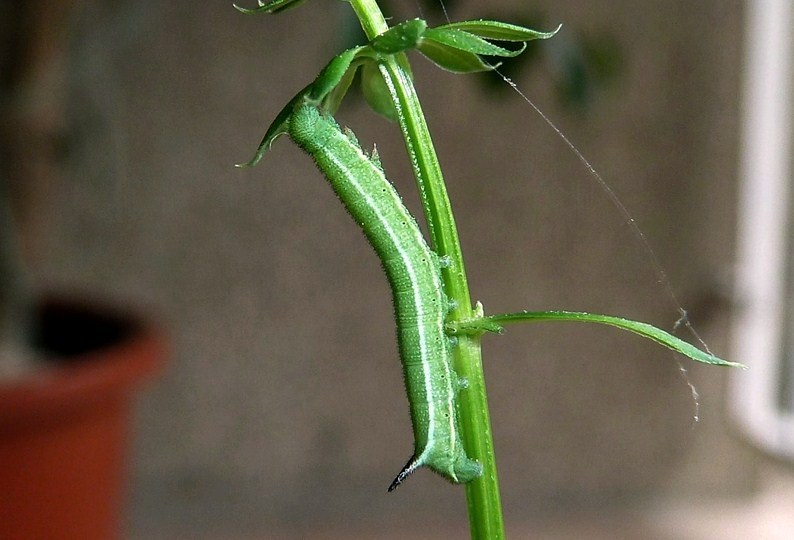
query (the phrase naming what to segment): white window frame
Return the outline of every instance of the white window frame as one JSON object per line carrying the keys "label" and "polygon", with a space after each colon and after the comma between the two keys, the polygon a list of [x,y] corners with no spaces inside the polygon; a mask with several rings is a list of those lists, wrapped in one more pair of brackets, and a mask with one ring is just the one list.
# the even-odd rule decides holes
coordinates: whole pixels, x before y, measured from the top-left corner
{"label": "white window frame", "polygon": [[794,3],[790,0],[750,0],[746,5],[742,147],[740,159],[740,178],[737,253],[737,309],[733,331],[732,358],[748,365],[750,370],[731,374],[731,408],[733,416],[750,439],[765,450],[782,457],[794,458],[794,413],[780,408],[780,373],[784,360],[784,339],[793,339],[783,329],[794,318],[794,295],[791,288],[794,275],[790,266],[793,259],[787,252],[792,249],[791,235],[794,230],[794,205],[791,200],[792,162],[790,155],[792,150],[794,86],[792,82],[792,42],[794,38]]}

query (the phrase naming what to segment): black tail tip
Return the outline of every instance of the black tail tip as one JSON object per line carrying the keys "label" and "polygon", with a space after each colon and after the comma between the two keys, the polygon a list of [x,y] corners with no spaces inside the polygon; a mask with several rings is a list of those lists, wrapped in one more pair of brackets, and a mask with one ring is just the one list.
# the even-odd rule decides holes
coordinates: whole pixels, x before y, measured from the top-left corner
{"label": "black tail tip", "polygon": [[390,485],[387,492],[392,492],[400,485],[404,482],[406,478],[412,474],[418,467],[417,463],[414,456],[412,456],[400,472],[395,478]]}

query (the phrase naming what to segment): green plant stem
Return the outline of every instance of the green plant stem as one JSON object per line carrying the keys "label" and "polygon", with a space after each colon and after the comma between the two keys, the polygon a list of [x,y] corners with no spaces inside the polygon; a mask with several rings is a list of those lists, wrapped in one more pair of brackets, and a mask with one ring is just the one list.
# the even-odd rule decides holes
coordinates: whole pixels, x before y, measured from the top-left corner
{"label": "green plant stem", "polygon": [[[455,307],[449,316],[451,320],[466,319],[476,315],[470,299],[463,259],[454,218],[438,160],[422,110],[412,82],[394,56],[383,59],[381,70],[394,100],[408,153],[411,159],[423,205],[433,248],[439,256],[447,258],[450,263],[442,272],[446,292]],[[498,540],[505,537],[493,443],[481,356],[480,340],[478,336],[460,336],[454,352],[455,371],[468,381],[468,389],[462,392],[457,402],[463,442],[468,454],[483,464],[483,476],[466,485],[471,537],[477,540]],[[369,40],[387,30],[388,26],[375,0],[349,0]]]}

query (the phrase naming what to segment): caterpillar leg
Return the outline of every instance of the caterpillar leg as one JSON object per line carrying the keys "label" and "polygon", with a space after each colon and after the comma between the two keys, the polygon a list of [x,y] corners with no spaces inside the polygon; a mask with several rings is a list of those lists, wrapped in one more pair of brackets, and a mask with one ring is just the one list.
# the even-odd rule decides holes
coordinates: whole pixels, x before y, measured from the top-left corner
{"label": "caterpillar leg", "polygon": [[482,475],[482,465],[477,461],[466,456],[465,453],[461,452],[456,459],[454,470],[454,477],[453,481],[456,483],[467,483],[474,480]]}
{"label": "caterpillar leg", "polygon": [[395,478],[392,482],[388,489],[388,492],[392,492],[394,490],[409,476],[420,466],[418,461],[416,460],[415,456],[412,456],[400,472]]}

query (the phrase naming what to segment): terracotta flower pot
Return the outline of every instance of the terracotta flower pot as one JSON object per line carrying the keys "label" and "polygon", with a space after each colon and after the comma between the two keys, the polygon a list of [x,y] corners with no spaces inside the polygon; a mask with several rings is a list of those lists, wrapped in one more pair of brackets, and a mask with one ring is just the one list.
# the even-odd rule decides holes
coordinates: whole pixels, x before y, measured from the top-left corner
{"label": "terracotta flower pot", "polygon": [[9,540],[60,539],[90,540],[116,538],[120,534],[131,399],[135,388],[159,369],[164,357],[164,341],[158,331],[134,318],[96,307],[59,300],[48,302],[42,310],[38,345],[56,364],[28,379],[0,383],[0,538]]}

